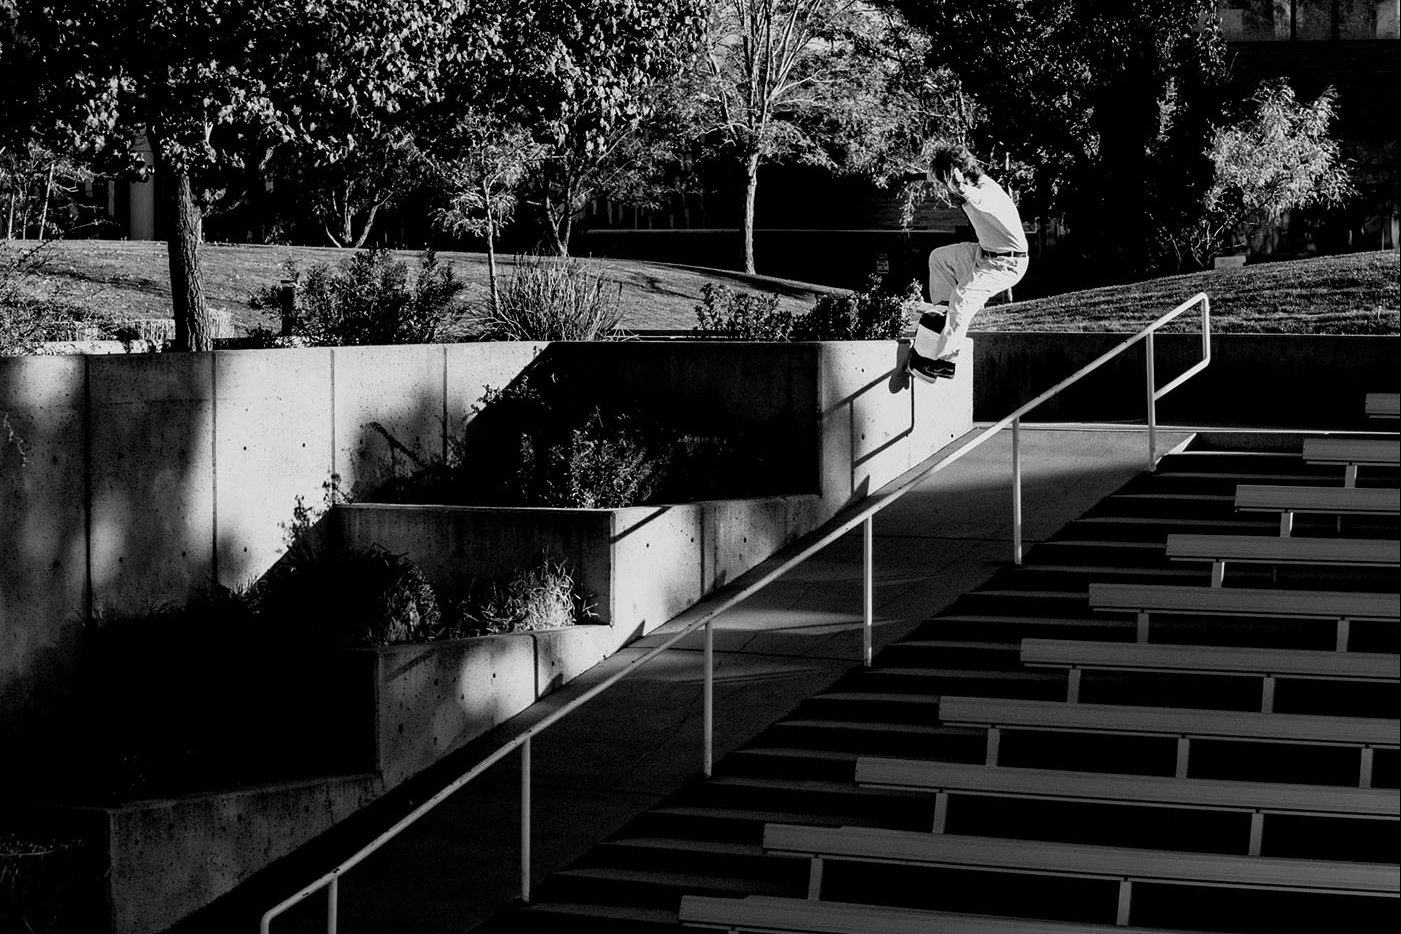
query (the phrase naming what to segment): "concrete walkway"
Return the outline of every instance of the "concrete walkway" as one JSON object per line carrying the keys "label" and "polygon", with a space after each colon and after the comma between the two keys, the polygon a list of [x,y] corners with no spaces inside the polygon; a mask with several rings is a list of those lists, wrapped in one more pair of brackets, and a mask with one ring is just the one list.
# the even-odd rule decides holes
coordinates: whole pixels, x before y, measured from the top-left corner
{"label": "concrete walkway", "polygon": [[[702,656],[698,634],[666,652],[533,740],[532,872],[535,885],[686,783],[698,780],[701,768]],[[388,931],[453,934],[469,931],[519,895],[519,756],[514,753],[341,879],[339,930],[348,934]],[[862,551],[859,533],[845,536],[716,621],[715,761],[861,662]],[[875,648],[898,639],[1011,562],[1011,434],[1007,432],[928,480],[875,517]],[[1082,513],[1147,466],[1147,437],[1143,429],[1022,429],[1024,542],[1028,548]],[[675,630],[668,623],[474,744],[469,758],[453,757],[462,769],[641,655]],[[324,930],[324,897],[319,895],[273,923],[272,931]],[[281,881],[281,892],[259,910],[331,867],[326,858],[311,872]],[[1160,453],[1186,439],[1185,432],[1159,433]]]}

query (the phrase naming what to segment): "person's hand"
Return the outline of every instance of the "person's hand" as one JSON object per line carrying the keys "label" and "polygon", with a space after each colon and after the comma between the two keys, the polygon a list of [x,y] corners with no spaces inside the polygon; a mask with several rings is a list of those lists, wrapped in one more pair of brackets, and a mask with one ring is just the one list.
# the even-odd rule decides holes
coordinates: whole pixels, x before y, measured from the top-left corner
{"label": "person's hand", "polygon": [[949,176],[943,181],[952,201],[959,204],[966,203],[965,193],[968,186],[967,180],[959,168],[953,168]]}

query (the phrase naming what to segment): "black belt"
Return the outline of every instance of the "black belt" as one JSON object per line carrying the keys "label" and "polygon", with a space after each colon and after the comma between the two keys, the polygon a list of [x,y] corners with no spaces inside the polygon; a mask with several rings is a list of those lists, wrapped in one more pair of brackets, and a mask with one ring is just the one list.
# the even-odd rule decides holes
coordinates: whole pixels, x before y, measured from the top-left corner
{"label": "black belt", "polygon": [[979,247],[980,251],[986,255],[996,257],[1004,257],[1023,258],[1028,256],[1027,252],[1021,251],[994,251]]}

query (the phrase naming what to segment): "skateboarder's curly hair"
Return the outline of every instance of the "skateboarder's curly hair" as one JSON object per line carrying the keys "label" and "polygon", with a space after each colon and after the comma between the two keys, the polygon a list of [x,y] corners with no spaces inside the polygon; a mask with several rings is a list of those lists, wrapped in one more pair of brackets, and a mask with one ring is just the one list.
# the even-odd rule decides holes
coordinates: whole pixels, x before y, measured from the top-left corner
{"label": "skateboarder's curly hair", "polygon": [[983,176],[981,164],[964,145],[944,143],[936,146],[931,156],[931,167],[933,178],[937,180],[944,180],[949,178],[956,167],[970,183],[976,184]]}

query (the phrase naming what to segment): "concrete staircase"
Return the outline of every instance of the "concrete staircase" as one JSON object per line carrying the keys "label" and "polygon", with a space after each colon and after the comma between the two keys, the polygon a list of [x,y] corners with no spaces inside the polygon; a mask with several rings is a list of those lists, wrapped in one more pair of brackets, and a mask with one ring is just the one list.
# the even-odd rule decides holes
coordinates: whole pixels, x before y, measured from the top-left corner
{"label": "concrete staircase", "polygon": [[[878,655],[871,670],[858,668],[717,763],[714,778],[692,782],[537,888],[531,905],[510,908],[478,929],[485,934],[604,931],[625,934],[681,930],[676,915],[682,895],[805,897],[809,861],[763,853],[761,842],[766,822],[929,831],[935,795],[864,788],[854,781],[857,757],[876,755],[980,764],[985,754],[984,730],[941,725],[938,704],[943,695],[1059,701],[1065,699],[1065,672],[1022,667],[1018,657],[1021,638],[1134,640],[1133,618],[1092,612],[1085,597],[1088,581],[1208,584],[1208,565],[1168,561],[1163,539],[1174,531],[1277,535],[1273,517],[1235,513],[1231,498],[1236,483],[1337,484],[1342,468],[1306,466],[1294,450],[1232,450],[1198,439],[1190,449],[1165,457],[1154,474],[1143,473],[1029,553],[1022,567],[1009,567]],[[822,899],[1113,925],[1112,881],[829,861]],[[1247,813],[966,796],[949,809],[948,833],[1197,852],[1237,853]],[[1230,932],[1372,929],[1395,910],[1395,899],[1139,884],[1134,895],[1135,925]],[[1161,738],[1050,733],[1007,733],[1000,765],[1171,776],[1173,745]],[[1333,748],[1202,742],[1193,759],[1193,777],[1355,786],[1356,762]],[[1086,702],[1258,711],[1260,681],[1230,677],[1098,673],[1086,682]],[[1397,863],[1396,822],[1297,817],[1272,823],[1264,856]],[[1166,618],[1154,622],[1154,642],[1332,649],[1332,628],[1303,622]],[[1306,683],[1277,695],[1280,712],[1395,717],[1398,685]],[[1379,569],[1273,571],[1267,567],[1242,568],[1232,585],[1395,590],[1394,575]],[[1358,625],[1352,650],[1396,653],[1396,627]],[[1395,517],[1344,519],[1343,535],[1393,539],[1399,532]],[[1375,785],[1397,788],[1397,754],[1377,752]],[[1305,534],[1338,535],[1335,520],[1313,518]],[[1374,473],[1365,483],[1395,485],[1396,476]]]}

